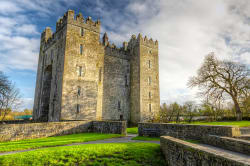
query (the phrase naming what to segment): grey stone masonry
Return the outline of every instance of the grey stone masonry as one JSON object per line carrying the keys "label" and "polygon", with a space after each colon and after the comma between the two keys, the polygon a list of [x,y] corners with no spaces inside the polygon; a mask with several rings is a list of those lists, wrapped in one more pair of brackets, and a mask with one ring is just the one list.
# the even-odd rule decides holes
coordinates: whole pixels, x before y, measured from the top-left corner
{"label": "grey stone masonry", "polygon": [[125,135],[126,133],[126,122],[124,121],[72,121],[68,121],[66,122],[52,122],[34,123],[12,124],[1,124],[0,127],[0,142],[5,141],[12,141],[26,139],[38,138],[45,137],[63,135],[81,133],[91,132],[102,133],[107,133],[120,134]]}
{"label": "grey stone masonry", "polygon": [[211,145],[225,149],[233,151],[238,152],[245,154],[250,155],[250,141],[244,140],[233,138],[228,137],[224,137],[213,135],[203,136],[202,141],[203,143]]}
{"label": "grey stone masonry", "polygon": [[178,139],[168,136],[163,136],[160,138],[160,142],[161,148],[164,154],[166,161],[169,166],[249,166],[250,164],[250,160],[249,156],[217,148],[208,146],[206,145],[199,145],[191,143]]}
{"label": "grey stone masonry", "polygon": [[157,137],[164,135],[172,136],[177,138],[190,139],[194,139],[201,140],[203,136],[210,135],[214,135],[232,137],[240,136],[240,131],[239,127],[231,126],[226,126],[198,125],[180,124],[160,123],[139,123],[138,126],[139,135],[142,136],[159,136]]}

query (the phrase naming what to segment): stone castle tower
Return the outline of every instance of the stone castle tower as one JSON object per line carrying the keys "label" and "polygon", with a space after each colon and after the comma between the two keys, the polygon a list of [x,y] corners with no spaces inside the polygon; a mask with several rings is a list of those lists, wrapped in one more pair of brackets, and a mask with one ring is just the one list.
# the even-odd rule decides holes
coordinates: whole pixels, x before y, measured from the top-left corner
{"label": "stone castle tower", "polygon": [[44,31],[41,36],[40,50],[37,75],[35,96],[33,112],[33,119],[41,121],[80,120],[126,120],[131,123],[143,122],[152,119],[154,115],[158,112],[160,107],[159,86],[158,44],[158,42],[146,37],[132,35],[130,42],[124,42],[123,47],[118,48],[113,44],[109,43],[107,33],[104,34],[100,43],[100,28],[101,24],[99,20],[95,22],[89,17],[85,20],[81,13],[75,17],[74,11],[68,10],[64,15],[56,24],[56,32],[52,33],[51,29],[47,27]]}

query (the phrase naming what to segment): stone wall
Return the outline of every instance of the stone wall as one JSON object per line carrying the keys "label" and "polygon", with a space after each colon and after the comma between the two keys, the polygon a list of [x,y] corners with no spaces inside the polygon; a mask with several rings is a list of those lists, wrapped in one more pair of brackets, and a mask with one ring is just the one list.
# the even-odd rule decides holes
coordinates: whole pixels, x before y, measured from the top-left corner
{"label": "stone wall", "polygon": [[240,131],[238,127],[230,126],[225,126],[199,125],[179,124],[158,123],[139,123],[138,125],[139,135],[142,136],[159,136],[157,137],[164,135],[172,136],[177,138],[190,139],[196,139],[200,140],[203,136],[210,135],[226,136],[229,137],[240,136]]}
{"label": "stone wall", "polygon": [[194,144],[184,141],[168,136],[162,136],[160,140],[161,148],[165,156],[166,161],[169,166],[189,166],[193,165],[204,166],[220,165],[231,166],[249,166],[250,164],[248,159],[242,157],[231,155],[225,153],[219,152],[221,153],[216,152],[216,150],[212,150],[202,146]]}
{"label": "stone wall", "polygon": [[204,137],[203,136],[202,141],[203,143],[208,144],[225,149],[250,155],[250,141],[244,140],[233,138],[228,137],[224,137],[213,135],[209,135]]}
{"label": "stone wall", "polygon": [[90,121],[71,121],[69,122],[54,122],[34,123],[14,124],[1,124],[0,127],[0,141],[7,141],[18,140],[36,138],[52,136],[63,135],[78,133],[90,132],[91,130],[92,122]]}
{"label": "stone wall", "polygon": [[63,135],[79,133],[93,132],[100,133],[126,134],[126,122],[124,121],[111,121],[113,122],[105,121],[69,121],[65,122],[52,122],[34,123],[12,124],[1,124],[0,127],[0,142],[3,141],[10,141],[26,139],[38,138],[45,137]]}
{"label": "stone wall", "polygon": [[108,133],[119,134],[126,135],[127,134],[126,130],[127,126],[127,122],[125,121],[93,121],[92,132],[101,133]]}
{"label": "stone wall", "polygon": [[119,49],[111,48],[107,46],[105,49],[104,64],[104,70],[103,93],[103,105],[102,116],[103,120],[125,120],[129,121],[130,119],[130,92],[130,69],[129,56],[124,54],[126,53],[123,50]]}

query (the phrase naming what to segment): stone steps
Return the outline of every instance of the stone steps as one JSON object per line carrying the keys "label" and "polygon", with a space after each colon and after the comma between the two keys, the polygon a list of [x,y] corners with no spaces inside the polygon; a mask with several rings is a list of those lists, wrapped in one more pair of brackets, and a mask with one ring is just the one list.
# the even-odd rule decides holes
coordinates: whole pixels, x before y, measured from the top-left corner
{"label": "stone steps", "polygon": [[237,152],[232,151],[217,147],[205,144],[199,144],[199,146],[201,146],[203,150],[207,150],[214,153],[214,154],[225,157],[226,158],[236,161],[238,161],[242,163],[248,163],[246,164],[250,165],[250,156],[248,155]]}
{"label": "stone steps", "polygon": [[250,134],[246,134],[244,135],[239,136],[241,137],[237,137],[237,138],[250,141]]}
{"label": "stone steps", "polygon": [[237,152],[232,151],[205,144],[196,144],[168,136],[162,136],[161,139],[160,143],[167,162],[168,162],[168,165],[173,166],[198,165],[203,166],[212,165],[245,166],[250,166],[250,156],[248,155]]}

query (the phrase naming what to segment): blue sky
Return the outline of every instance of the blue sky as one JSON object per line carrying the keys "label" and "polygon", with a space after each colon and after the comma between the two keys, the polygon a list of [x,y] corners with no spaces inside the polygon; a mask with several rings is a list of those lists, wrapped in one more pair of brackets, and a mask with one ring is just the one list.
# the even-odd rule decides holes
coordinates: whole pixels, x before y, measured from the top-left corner
{"label": "blue sky", "polygon": [[191,90],[187,88],[186,83],[189,77],[195,74],[203,59],[208,53],[213,52],[221,59],[230,59],[250,65],[250,2],[247,0],[235,1],[237,0],[218,0],[214,1],[208,0],[178,0],[180,1],[169,0],[77,0],[0,0],[0,70],[4,72],[16,85],[21,91],[23,102],[22,108],[32,108],[36,78],[37,60],[39,52],[40,34],[46,26],[50,26],[54,31],[57,20],[69,9],[74,10],[76,14],[80,11],[85,18],[90,15],[94,20],[101,19],[102,33],[107,32],[110,40],[119,46],[124,41],[128,41],[132,34],[136,34],[140,33],[159,41],[160,73],[160,89],[162,102],[174,102],[172,101],[184,102],[188,100],[196,100],[195,95],[196,89]]}

